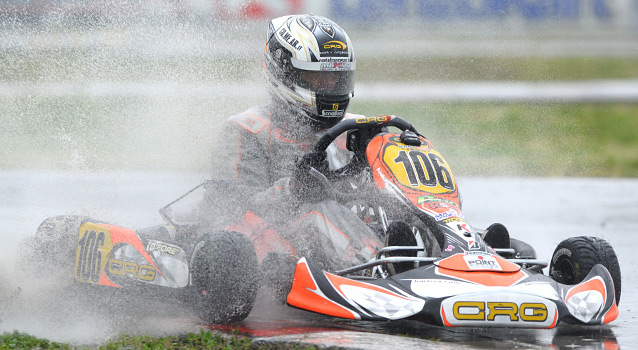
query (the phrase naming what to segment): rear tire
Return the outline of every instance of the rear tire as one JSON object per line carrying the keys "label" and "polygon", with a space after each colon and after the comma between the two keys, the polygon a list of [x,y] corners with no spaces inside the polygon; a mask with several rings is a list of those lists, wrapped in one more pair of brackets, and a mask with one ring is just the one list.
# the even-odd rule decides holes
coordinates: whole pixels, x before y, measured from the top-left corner
{"label": "rear tire", "polygon": [[602,238],[580,236],[569,238],[561,242],[556,248],[552,256],[552,260],[550,266],[549,274],[553,279],[562,284],[573,285],[582,282],[596,264],[601,264],[607,268],[611,275],[614,283],[616,303],[618,306],[621,294],[621,273],[617,257],[613,249],[609,243]]}
{"label": "rear tire", "polygon": [[28,273],[38,273],[36,274],[63,272],[73,277],[73,275],[79,230],[82,223],[87,217],[72,215],[65,215],[46,218],[39,226],[34,237],[29,237],[22,241],[19,247],[21,261],[19,268]]}
{"label": "rear tire", "polygon": [[256,254],[253,246],[248,237],[240,233],[227,231],[221,231],[206,237],[202,247],[194,253],[192,268],[192,279],[195,295],[195,306],[197,314],[204,321],[210,323],[232,323],[240,321],[246,318],[252,310],[260,283],[260,276]]}

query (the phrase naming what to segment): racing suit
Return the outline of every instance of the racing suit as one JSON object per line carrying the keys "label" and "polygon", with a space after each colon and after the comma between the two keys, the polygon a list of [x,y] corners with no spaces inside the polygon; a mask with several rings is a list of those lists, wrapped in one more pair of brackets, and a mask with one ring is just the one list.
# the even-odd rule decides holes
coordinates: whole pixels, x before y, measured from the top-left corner
{"label": "racing suit", "polygon": [[[325,269],[340,269],[370,260],[383,245],[377,235],[350,208],[330,199],[314,203],[306,201],[294,193],[293,186],[304,185],[292,183],[298,157],[310,151],[322,133],[301,122],[295,122],[293,118],[278,116],[274,104],[251,108],[227,119],[221,129],[222,133],[215,138],[212,159],[213,179],[221,179],[231,182],[225,191],[219,189],[210,191],[208,205],[224,209],[226,229],[242,232],[249,236],[253,242],[260,264],[270,253],[289,254],[295,261],[299,257],[309,257]],[[327,159],[331,170],[338,169],[348,163],[353,154],[345,148],[345,139],[343,135],[327,148]],[[346,114],[346,118],[356,117],[351,114]]]}

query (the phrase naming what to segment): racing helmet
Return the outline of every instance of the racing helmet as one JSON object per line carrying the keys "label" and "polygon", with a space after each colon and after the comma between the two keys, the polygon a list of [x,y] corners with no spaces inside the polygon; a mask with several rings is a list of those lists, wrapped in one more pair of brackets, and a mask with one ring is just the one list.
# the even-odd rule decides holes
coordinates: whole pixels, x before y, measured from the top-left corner
{"label": "racing helmet", "polygon": [[328,128],[338,123],[344,116],[349,103],[354,94],[354,82],[355,58],[350,40],[345,31],[332,21],[324,17],[310,14],[306,15],[293,15],[280,17],[270,20],[263,62],[263,68],[271,94],[290,108],[294,114],[308,121],[312,125],[319,128]]}

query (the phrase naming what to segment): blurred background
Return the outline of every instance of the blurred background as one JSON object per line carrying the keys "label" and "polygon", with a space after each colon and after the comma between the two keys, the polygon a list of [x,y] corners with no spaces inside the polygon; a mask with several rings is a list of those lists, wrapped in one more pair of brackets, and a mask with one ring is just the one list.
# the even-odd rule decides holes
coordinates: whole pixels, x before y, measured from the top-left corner
{"label": "blurred background", "polygon": [[159,170],[208,172],[213,132],[222,119],[268,100],[260,67],[268,20],[279,15],[310,12],[333,19],[349,33],[357,56],[357,84],[349,112],[371,115],[395,114],[410,120],[446,157],[458,176],[538,176],[637,177],[638,173],[638,0],[333,0],[320,2],[307,0],[172,0],[132,1],[96,0],[0,0],[0,170]]}

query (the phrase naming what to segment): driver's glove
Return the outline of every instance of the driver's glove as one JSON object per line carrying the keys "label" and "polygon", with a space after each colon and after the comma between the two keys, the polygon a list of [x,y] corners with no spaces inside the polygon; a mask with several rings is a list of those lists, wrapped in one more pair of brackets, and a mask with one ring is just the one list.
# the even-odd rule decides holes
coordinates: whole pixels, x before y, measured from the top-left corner
{"label": "driver's glove", "polygon": [[291,186],[292,193],[302,202],[310,202],[315,203],[324,200],[329,192],[328,181],[324,174],[328,171],[328,164],[325,152],[311,152],[299,157],[296,162],[296,168],[293,175]]}

